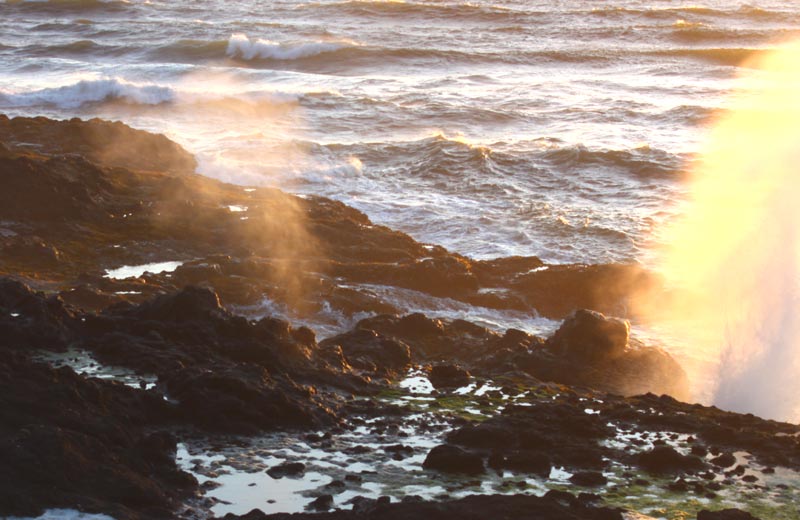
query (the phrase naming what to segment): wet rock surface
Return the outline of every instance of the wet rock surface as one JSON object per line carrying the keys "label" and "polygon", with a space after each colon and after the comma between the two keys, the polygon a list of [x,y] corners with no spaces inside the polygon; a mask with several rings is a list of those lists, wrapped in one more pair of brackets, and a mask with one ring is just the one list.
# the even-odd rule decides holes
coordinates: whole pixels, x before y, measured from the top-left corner
{"label": "wet rock surface", "polygon": [[447,444],[438,446],[429,452],[423,464],[424,468],[436,470],[451,473],[478,474],[483,473],[485,469],[482,457],[475,453],[468,451],[456,446]]}
{"label": "wet rock surface", "polygon": [[266,515],[256,512],[237,517],[232,515],[226,516],[224,520],[257,520],[269,518],[277,520],[306,518],[311,519],[330,520],[363,518],[374,519],[447,519],[524,518],[578,520],[622,520],[622,514],[618,510],[584,505],[568,493],[570,500],[560,499],[553,497],[509,496],[477,496],[467,497],[460,500],[436,503],[428,502],[409,501],[401,503],[377,503],[358,512],[342,511],[324,514]]}
{"label": "wet rock surface", "polygon": [[511,372],[524,372],[537,379],[595,388],[620,394],[631,395],[650,391],[684,397],[688,396],[688,383],[685,372],[672,357],[661,349],[634,344],[630,341],[628,322],[607,317],[595,311],[579,310],[566,319],[554,335],[546,339],[512,329],[501,334],[462,320],[433,319],[420,314],[401,316],[380,315],[357,322],[356,328],[372,331],[402,341],[410,346],[412,361],[434,364],[430,377],[433,384],[464,386],[469,374],[493,378]]}
{"label": "wet rock surface", "polygon": [[[800,470],[799,427],[677,401],[686,395],[686,375],[666,352],[636,343],[623,319],[628,300],[656,283],[649,274],[631,266],[547,266],[535,257],[474,261],[370,222],[365,215],[336,201],[315,197],[299,198],[272,189],[231,186],[193,174],[194,159],[171,141],[114,123],[0,117],[0,436],[0,511],[0,515],[38,515],[45,509],[62,507],[106,513],[120,519],[222,517],[233,509],[244,518],[265,518],[261,511],[240,510],[247,504],[266,512],[307,511],[297,517],[440,518],[621,518],[620,508],[656,512],[665,500],[673,510],[691,502],[691,517],[702,508],[733,516],[726,497],[767,495],[784,514],[796,499],[795,470]],[[565,320],[553,335],[541,337],[514,329],[499,332],[465,320],[404,312],[385,295],[410,290],[417,295]],[[302,319],[333,311],[346,318],[335,333],[321,341]],[[278,317],[275,309],[292,309],[293,322]]]}
{"label": "wet rock surface", "polygon": [[217,295],[208,289],[189,287],[177,292],[158,296],[139,305],[120,303],[94,315],[68,311],[59,299],[34,293],[21,283],[6,279],[0,286],[3,295],[0,310],[5,319],[0,321],[0,326],[10,340],[2,342],[23,352],[36,345],[25,340],[44,324],[52,330],[46,337],[60,338],[60,342],[45,346],[51,349],[63,348],[65,344],[90,351],[100,363],[125,367],[141,373],[154,374],[161,389],[178,404],[177,411],[187,421],[205,430],[236,433],[251,433],[278,428],[305,428],[329,426],[335,423],[336,401],[316,396],[317,389],[328,387],[344,392],[374,392],[365,380],[338,367],[333,368],[317,355],[316,342],[282,321],[268,318],[252,322],[231,314],[221,306]]}
{"label": "wet rock surface", "polygon": [[[131,129],[123,124],[94,120],[53,121],[43,118],[0,118],[0,140],[5,150],[0,156],[0,178],[5,189],[0,194],[0,272],[41,280],[41,287],[69,291],[79,286],[110,299],[142,301],[154,293],[190,285],[212,285],[227,304],[255,305],[266,295],[276,301],[293,303],[300,297],[311,310],[329,306],[351,316],[361,312],[388,312],[395,307],[364,285],[369,284],[402,288],[494,309],[517,309],[559,319],[582,307],[624,316],[627,303],[644,285],[649,276],[634,266],[547,266],[535,257],[475,261],[437,247],[421,245],[405,234],[371,223],[366,215],[339,202],[318,197],[296,197],[268,188],[245,189],[192,174],[196,163],[190,155],[165,137]],[[106,268],[178,259],[185,264],[170,276],[155,274],[121,283],[102,278]],[[102,304],[98,299],[74,300],[92,308]]]}
{"label": "wet rock surface", "polygon": [[177,469],[174,463],[176,439],[168,430],[178,419],[177,410],[156,393],[140,391],[119,384],[81,377],[68,368],[55,369],[30,361],[20,354],[0,348],[0,481],[0,515],[39,515],[45,508],[64,507],[112,514],[118,519],[143,517],[170,518],[183,500],[192,495],[197,484],[194,477]]}

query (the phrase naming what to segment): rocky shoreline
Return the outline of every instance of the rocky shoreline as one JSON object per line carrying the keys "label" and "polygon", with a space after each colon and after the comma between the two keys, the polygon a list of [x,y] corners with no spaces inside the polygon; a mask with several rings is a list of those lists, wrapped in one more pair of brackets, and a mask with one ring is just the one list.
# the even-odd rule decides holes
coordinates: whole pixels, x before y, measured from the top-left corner
{"label": "rocky shoreline", "polygon": [[[305,510],[298,518],[487,518],[647,518],[752,518],[734,506],[764,518],[797,518],[800,427],[680,402],[689,398],[686,374],[667,352],[632,339],[626,319],[632,298],[659,285],[651,274],[630,265],[546,265],[535,257],[475,261],[370,222],[367,216],[334,200],[289,195],[274,189],[228,185],[194,174],[194,158],[168,139],[111,122],[0,117],[0,407],[0,498],[0,516],[36,516],[58,507],[110,515],[117,520],[153,518],[263,518],[263,511],[224,512],[225,475],[240,475],[250,495],[266,497],[283,482],[296,481]],[[410,291],[491,309],[527,312],[562,321],[556,332],[544,338],[514,329],[496,331],[465,320],[406,313],[385,295],[391,290]],[[312,329],[262,312],[265,298],[303,318],[331,309],[351,320],[350,326],[322,339]],[[260,500],[261,510],[287,511],[274,506],[277,497]],[[160,273],[135,271],[166,262],[174,264]],[[109,275],[121,267],[131,275]]]}

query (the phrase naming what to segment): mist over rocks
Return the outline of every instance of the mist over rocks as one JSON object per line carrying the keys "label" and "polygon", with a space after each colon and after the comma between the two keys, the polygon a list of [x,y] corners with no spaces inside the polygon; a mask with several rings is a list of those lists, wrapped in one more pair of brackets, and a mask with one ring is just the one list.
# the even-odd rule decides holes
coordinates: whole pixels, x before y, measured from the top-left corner
{"label": "mist over rocks", "polygon": [[[594,266],[545,265],[536,257],[475,261],[439,247],[420,244],[407,235],[373,223],[364,214],[337,201],[314,196],[297,197],[269,188],[245,189],[193,174],[194,162],[190,155],[166,138],[104,121],[54,121],[43,118],[3,118],[0,122],[0,140],[8,150],[0,156],[0,178],[5,188],[0,195],[0,272],[33,280],[42,288],[71,291],[80,285],[82,294],[70,295],[75,304],[98,308],[106,299],[141,301],[161,291],[201,284],[212,286],[227,304],[258,305],[266,296],[279,303],[311,312],[328,306],[347,315],[395,310],[393,304],[361,287],[368,283],[413,290],[488,308],[528,311],[559,320],[580,307],[625,316],[626,300],[643,286],[647,275],[640,269],[624,265]],[[183,265],[168,277],[151,274],[146,285],[139,280],[113,281],[103,277],[107,269],[166,260],[180,260]]]}
{"label": "mist over rocks", "polygon": [[19,151],[24,150],[47,156],[66,156],[81,157],[102,167],[120,167],[133,170],[145,170],[157,172],[193,173],[197,165],[194,157],[165,136],[133,129],[121,122],[113,122],[97,119],[85,121],[76,118],[66,121],[53,120],[44,117],[26,118],[10,118],[0,113],[0,134],[4,143],[4,154],[10,155],[11,150]]}
{"label": "mist over rocks", "polygon": [[[664,350],[637,344],[623,318],[628,300],[651,281],[649,274],[629,265],[551,266],[532,256],[475,261],[371,222],[366,215],[339,202],[318,197],[296,197],[274,189],[233,187],[195,174],[193,158],[168,139],[100,120],[56,122],[41,118],[0,118],[0,373],[0,478],[13,484],[0,490],[0,515],[36,515],[49,508],[64,507],[109,514],[118,519],[176,518],[195,507],[209,517],[209,490],[175,461],[180,442],[201,441],[220,450],[286,431],[319,450],[340,450],[337,435],[365,430],[382,446],[347,446],[342,453],[404,461],[435,483],[463,473],[476,480],[509,474],[547,481],[554,470],[574,471],[570,492],[551,489],[543,498],[517,494],[393,502],[365,498],[348,511],[317,512],[315,518],[363,516],[371,518],[481,518],[501,512],[511,517],[535,512],[542,518],[617,519],[622,510],[587,497],[585,486],[600,495],[613,486],[634,485],[639,475],[613,475],[619,465],[661,478],[639,446],[692,437],[692,455],[654,444],[649,453],[695,457],[701,464],[672,466],[668,473],[686,480],[686,493],[712,493],[703,475],[719,475],[728,487],[753,476],[742,470],[714,466],[712,457],[747,450],[758,463],[799,469],[798,427],[686,403],[686,374]],[[407,313],[378,288],[403,290],[491,309],[536,312],[564,322],[549,338],[514,329],[498,332],[466,320]],[[139,382],[104,381],[45,363],[54,352],[64,357],[87,355],[100,376],[107,367],[126,369]],[[351,321],[336,334],[320,339],[302,318],[335,311]],[[392,400],[410,369],[433,385],[424,398],[411,392]],[[440,435],[434,444],[416,445],[407,425]],[[328,508],[342,507],[329,490],[307,498]],[[286,461],[274,467],[314,470],[312,458]],[[145,265],[144,274],[113,278],[112,269]],[[349,491],[371,474],[337,476]],[[291,309],[298,320],[277,318],[268,305]],[[621,448],[618,438],[622,430],[642,436]],[[418,417],[423,409],[442,423],[431,424]],[[242,518],[266,517],[257,510]]]}

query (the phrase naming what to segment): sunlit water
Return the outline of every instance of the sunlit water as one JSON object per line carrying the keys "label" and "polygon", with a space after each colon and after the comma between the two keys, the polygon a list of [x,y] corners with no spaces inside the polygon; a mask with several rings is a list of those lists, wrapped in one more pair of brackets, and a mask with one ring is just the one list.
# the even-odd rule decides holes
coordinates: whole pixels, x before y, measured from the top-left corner
{"label": "sunlit water", "polygon": [[[685,172],[703,143],[709,118],[732,103],[730,93],[747,91],[749,76],[737,66],[742,60],[799,34],[800,10],[791,0],[751,1],[616,0],[608,2],[521,0],[476,1],[434,0],[413,2],[277,0],[273,2],[52,0],[0,2],[0,112],[16,115],[121,119],[135,127],[166,133],[198,156],[202,174],[245,185],[276,185],[293,192],[334,197],[365,212],[375,221],[475,258],[535,254],[550,262],[653,261],[647,245],[679,211],[685,192]],[[481,309],[472,309],[480,321],[492,324],[527,322],[526,316],[496,317]]]}
{"label": "sunlit water", "polygon": [[733,87],[736,64],[752,50],[765,48],[797,31],[800,20],[793,2],[702,2],[621,0],[601,3],[503,0],[494,3],[441,0],[421,2],[340,1],[188,2],[86,0],[0,3],[0,111],[18,114],[120,118],[135,126],[164,132],[199,154],[204,174],[241,183],[276,184],[291,190],[333,196],[365,211],[375,220],[407,231],[416,237],[478,258],[522,253],[560,262],[638,259],[651,230],[671,214],[675,198],[680,196],[680,172],[702,138],[701,125]]}

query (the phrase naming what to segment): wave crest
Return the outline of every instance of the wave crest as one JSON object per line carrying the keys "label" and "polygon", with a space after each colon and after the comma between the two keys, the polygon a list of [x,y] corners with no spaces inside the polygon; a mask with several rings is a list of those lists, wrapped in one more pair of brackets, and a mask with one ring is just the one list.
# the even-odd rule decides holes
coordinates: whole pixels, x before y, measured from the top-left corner
{"label": "wave crest", "polygon": [[97,80],[81,80],[76,83],[68,85],[18,93],[0,93],[0,104],[13,107],[48,106],[55,106],[61,108],[78,108],[84,105],[116,100],[136,104],[156,105],[173,101],[175,97],[175,93],[171,88],[157,85],[140,85],[117,79],[99,79]]}
{"label": "wave crest", "polygon": [[301,59],[339,50],[345,48],[358,46],[355,42],[346,40],[332,41],[321,41],[290,43],[280,43],[262,39],[251,40],[244,34],[239,33],[231,36],[228,42],[226,53],[229,57],[250,60],[258,59],[289,60]]}

